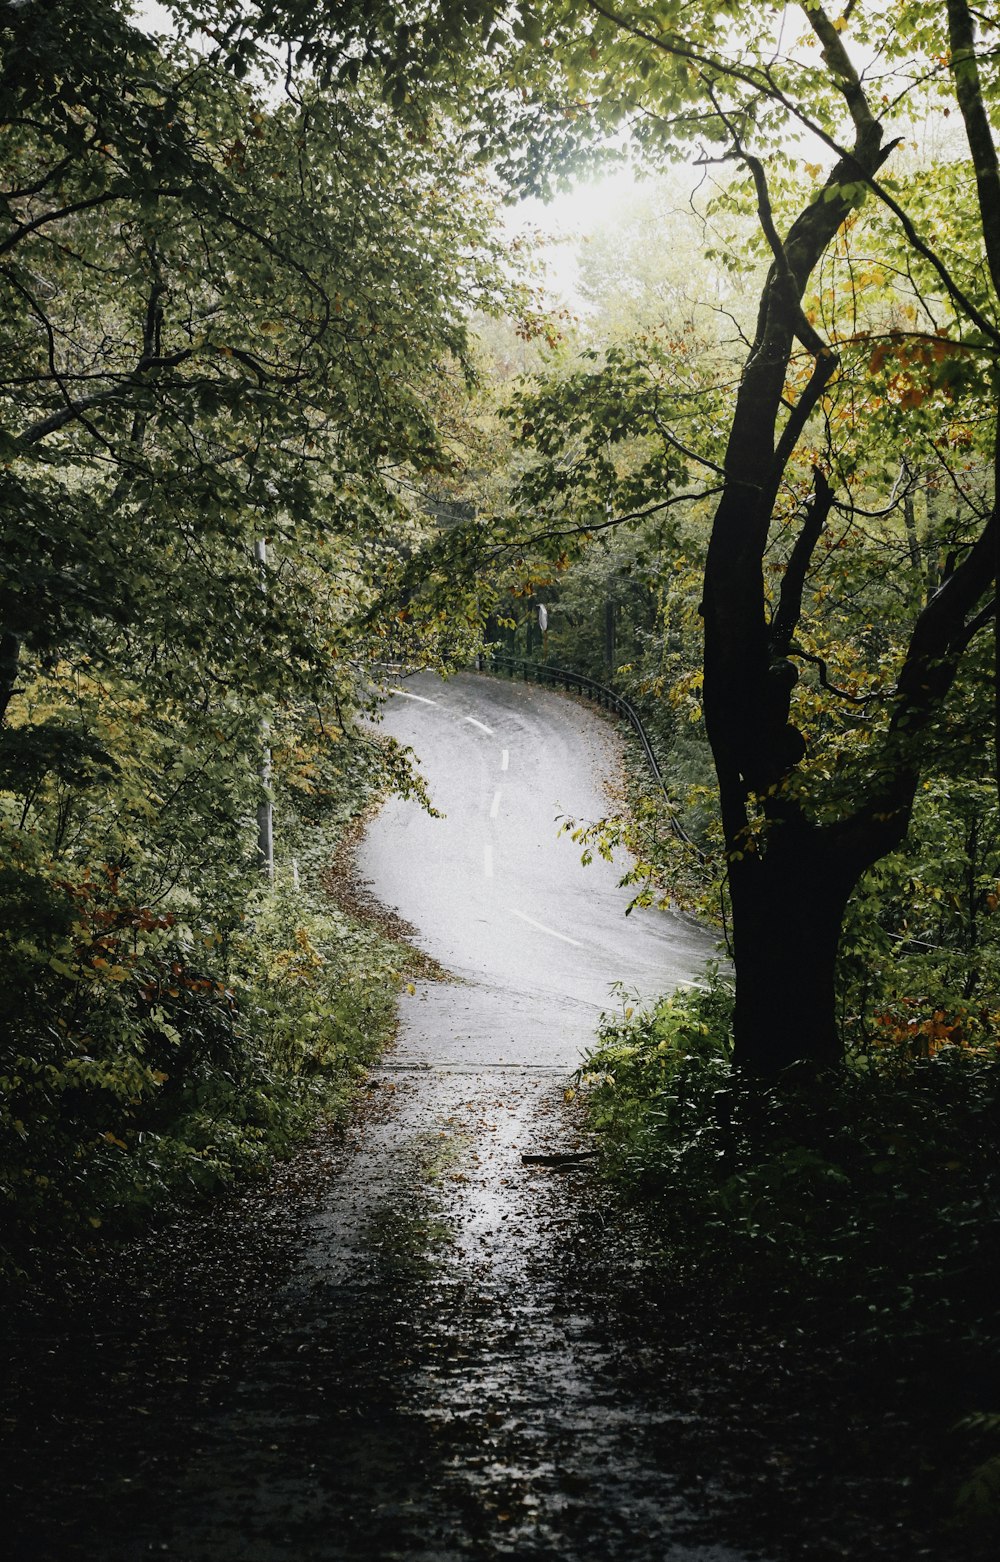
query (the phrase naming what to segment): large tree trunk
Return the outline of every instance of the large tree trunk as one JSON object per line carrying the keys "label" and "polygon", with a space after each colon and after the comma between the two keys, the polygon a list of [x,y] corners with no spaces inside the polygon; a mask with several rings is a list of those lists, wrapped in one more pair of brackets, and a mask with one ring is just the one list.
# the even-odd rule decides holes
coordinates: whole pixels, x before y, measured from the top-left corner
{"label": "large tree trunk", "polygon": [[0,726],[4,723],[8,706],[15,692],[20,662],[21,643],[19,635],[7,630],[0,630]]}
{"label": "large tree trunk", "polygon": [[[900,672],[888,722],[874,741],[858,793],[834,824],[813,825],[792,781],[807,748],[793,721],[791,697],[804,653],[796,643],[805,583],[834,499],[831,476],[819,462],[775,603],[766,600],[764,564],[778,496],[794,451],[837,367],[833,344],[822,339],[802,309],[802,296],[815,266],[852,208],[859,181],[873,181],[889,151],[835,23],[815,4],[805,12],[854,124],[855,142],[782,238],[777,232],[763,165],[736,141],[735,151],[754,178],[762,228],[775,258],[762,292],[755,337],[741,380],[725,458],[725,489],[716,512],[707,556],[702,609],[705,623],[704,711],[717,772],[733,909],[733,938],[737,978],[735,1055],[746,1072],[771,1076],[796,1060],[820,1066],[837,1062],[842,1050],[836,1027],[835,974],[841,926],[848,898],[861,873],[905,838],[921,763],[920,736],[949,692],[965,649],[996,612],[995,602],[982,603],[997,575],[1000,517],[995,507],[986,527],[916,618]],[[974,53],[967,0],[948,0],[954,46],[962,61],[960,96],[974,154],[992,275],[1000,291],[1000,170],[978,85],[968,74]],[[791,402],[786,377],[796,339],[813,356],[813,371],[804,389]],[[1000,495],[1000,441],[995,466]]]}
{"label": "large tree trunk", "polygon": [[730,882],[733,904],[734,950],[737,976],[734,1026],[735,1062],[749,1074],[771,1076],[799,1060],[808,1059],[812,1066],[830,1067],[842,1060],[842,1044],[835,1018],[835,974],[841,927],[847,900],[858,875],[835,853],[820,833],[804,827],[781,830],[761,855],[754,853],[731,865]]}

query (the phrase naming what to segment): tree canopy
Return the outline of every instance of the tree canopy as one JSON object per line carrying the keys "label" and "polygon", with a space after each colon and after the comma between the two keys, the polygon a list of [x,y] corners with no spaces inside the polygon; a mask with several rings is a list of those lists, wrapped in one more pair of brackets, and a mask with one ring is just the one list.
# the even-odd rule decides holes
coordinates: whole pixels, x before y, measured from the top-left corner
{"label": "tree canopy", "polygon": [[[817,4],[387,3],[307,6],[295,0],[175,0],[173,33],[155,38],[116,0],[27,4],[0,11],[2,572],[0,576],[0,785],[9,1008],[10,1132],[76,1089],[85,1057],[87,1133],[117,1104],[154,1100],[166,1070],[139,1059],[179,1028],[161,1002],[165,973],[244,928],[257,867],[254,820],[272,748],[276,783],[298,798],[398,765],[357,733],[372,661],[401,658],[457,664],[481,648],[503,569],[521,605],[539,590],[617,611],[632,638],[631,671],[694,812],[672,835],[699,848],[681,874],[706,905],[720,870],[737,976],[736,1057],[753,1074],[841,1058],[845,984],[905,945],[898,924],[929,946],[944,888],[916,859],[930,841],[960,879],[965,965],[947,978],[967,1003],[983,981],[995,814],[984,734],[994,727],[1000,173],[991,119],[997,74],[994,24],[966,4]],[[500,193],[547,192],[608,154],[612,134],[647,174],[683,162],[685,214],[656,212],[647,250],[591,252],[588,321],[551,320],[519,285],[494,219]],[[531,373],[515,387],[471,336],[474,318],[505,313],[532,346]],[[195,976],[228,1004],[226,958]]]}
{"label": "tree canopy", "polygon": [[[983,690],[980,642],[994,620],[997,242],[1000,181],[988,107],[994,96],[994,55],[967,6],[957,0],[945,7],[851,6],[834,18],[820,6],[570,6],[543,11],[545,40],[581,98],[616,102],[647,161],[684,157],[729,175],[721,200],[754,213],[758,234],[748,247],[767,262],[737,384],[728,392],[709,382],[693,397],[677,343],[641,337],[631,349],[620,342],[525,405],[524,429],[541,457],[522,487],[536,509],[549,494],[550,531],[578,532],[583,510],[596,525],[663,514],[699,489],[719,488],[703,563],[703,712],[716,768],[733,916],[738,1057],[765,1073],[803,1056],[830,1062],[841,1053],[834,1008],[836,956],[845,907],[861,877],[905,839],[922,770],[953,734],[961,689]],[[963,127],[964,142],[928,169],[906,163],[905,131],[949,111]],[[889,558],[913,572],[906,607],[885,636],[885,606],[875,607]],[[863,596],[868,628],[855,631],[840,680],[829,671],[843,602]],[[915,531],[915,494],[930,497],[924,543],[944,556],[926,571]],[[623,462],[614,452],[628,440],[644,457]],[[834,566],[849,548],[855,584]]]}
{"label": "tree canopy", "polygon": [[246,72],[196,40],[148,37],[110,0],[5,7],[0,18],[0,139],[4,176],[0,258],[0,421],[3,546],[0,574],[0,830],[3,842],[4,1123],[15,1174],[6,1196],[30,1202],[58,1132],[70,1157],[130,1151],[194,1089],[202,1071],[250,1070],[261,1036],[251,996],[233,997],[268,955],[249,937],[258,873],[255,818],[267,745],[291,815],[324,789],[339,808],[365,775],[404,771],[355,730],[354,716],[371,704],[368,664],[398,654],[459,655],[475,641],[476,600],[385,614],[371,609],[433,533],[436,496],[461,486],[472,379],[467,319],[512,292],[493,231],[493,194],[443,117],[414,128],[370,91],[324,92],[305,74],[270,85],[271,55]]}

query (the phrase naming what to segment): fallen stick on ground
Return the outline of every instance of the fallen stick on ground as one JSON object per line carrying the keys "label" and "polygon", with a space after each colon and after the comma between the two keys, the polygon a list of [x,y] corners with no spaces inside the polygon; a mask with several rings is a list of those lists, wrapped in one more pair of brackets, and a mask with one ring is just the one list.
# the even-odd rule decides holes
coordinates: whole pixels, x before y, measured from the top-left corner
{"label": "fallen stick on ground", "polygon": [[565,1152],[533,1153],[523,1153],[521,1157],[522,1163],[527,1164],[545,1165],[554,1167],[569,1166],[597,1157],[599,1153],[596,1149],[583,1149]]}

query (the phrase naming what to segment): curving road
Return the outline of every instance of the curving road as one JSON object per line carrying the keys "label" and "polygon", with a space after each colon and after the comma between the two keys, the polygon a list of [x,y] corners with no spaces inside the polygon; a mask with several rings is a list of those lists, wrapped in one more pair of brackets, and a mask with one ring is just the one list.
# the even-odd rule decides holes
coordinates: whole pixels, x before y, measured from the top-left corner
{"label": "curving road", "polygon": [[[424,984],[403,1003],[399,1046],[372,1076],[351,1125],[320,1132],[257,1204],[224,1206],[187,1263],[166,1230],[163,1269],[178,1268],[162,1300],[109,1323],[86,1314],[82,1344],[62,1353],[92,1360],[92,1389],[71,1395],[76,1438],[47,1424],[39,1452],[28,1461],[12,1557],[131,1562],[157,1554],[185,1562],[749,1562],[718,1453],[731,1402],[713,1409],[696,1365],[681,1371],[675,1313],[633,1306],[646,1258],[577,1153],[593,1146],[561,1077],[589,1045],[616,978],[648,997],[693,978],[712,946],[705,934],[662,912],[624,918],[629,896],[609,863],[580,867],[579,848],[557,830],[559,815],[600,816],[618,753],[613,729],[582,707],[550,693],[463,675],[445,684],[422,675],[387,703],[386,728],[415,749],[442,819],[396,800],[372,824],[359,861],[375,892],[417,926],[419,942],[462,980]],[[51,1505],[51,1468],[74,1471],[73,1502]],[[103,1411],[105,1431],[91,1459],[94,1417]],[[568,1181],[551,1154],[577,1161]],[[114,1275],[115,1305],[130,1292]],[[144,1287],[151,1259],[136,1255]],[[757,1483],[760,1444],[749,1453]]]}
{"label": "curving road", "polygon": [[613,982],[647,1000],[693,982],[717,946],[706,932],[672,913],[638,908],[626,917],[631,892],[619,884],[625,866],[599,858],[583,867],[580,846],[559,829],[561,819],[597,820],[612,807],[606,786],[615,779],[618,751],[613,729],[585,707],[551,691],[465,673],[446,681],[421,673],[395,686],[385,708],[384,729],[414,751],[440,818],[433,817],[414,800],[393,799],[374,821],[358,854],[358,872],[381,902],[398,910],[417,930],[416,943],[464,982],[458,990],[425,985],[402,1006],[400,1060],[419,1057],[423,1062],[573,1067],[593,1039],[601,1013],[614,1005]]}

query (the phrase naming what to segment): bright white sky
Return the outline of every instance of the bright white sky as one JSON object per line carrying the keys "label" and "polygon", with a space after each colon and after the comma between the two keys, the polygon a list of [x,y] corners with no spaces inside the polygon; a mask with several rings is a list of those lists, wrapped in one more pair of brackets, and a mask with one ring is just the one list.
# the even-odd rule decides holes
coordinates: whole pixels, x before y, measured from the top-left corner
{"label": "bright white sky", "polygon": [[[626,202],[637,186],[630,170],[624,166],[602,177],[556,197],[548,204],[533,198],[519,203],[507,213],[505,228],[510,237],[530,229],[550,240],[544,246],[548,286],[555,299],[575,309],[579,306],[576,257],[579,243],[605,223],[616,207]],[[173,29],[173,20],[167,8],[157,0],[136,0],[135,23],[151,33],[170,33]]]}
{"label": "bright white sky", "polygon": [[627,206],[638,185],[628,167],[621,167],[602,177],[579,185],[569,192],[558,195],[549,203],[534,199],[523,200],[509,210],[504,227],[511,238],[522,232],[533,232],[542,236],[547,286],[556,301],[577,311],[581,303],[578,292],[578,256],[580,244],[612,220],[617,209]]}
{"label": "bright white sky", "polygon": [[137,25],[145,31],[152,33],[165,33],[173,30],[173,21],[165,6],[154,0],[139,0],[135,7],[135,20]]}

